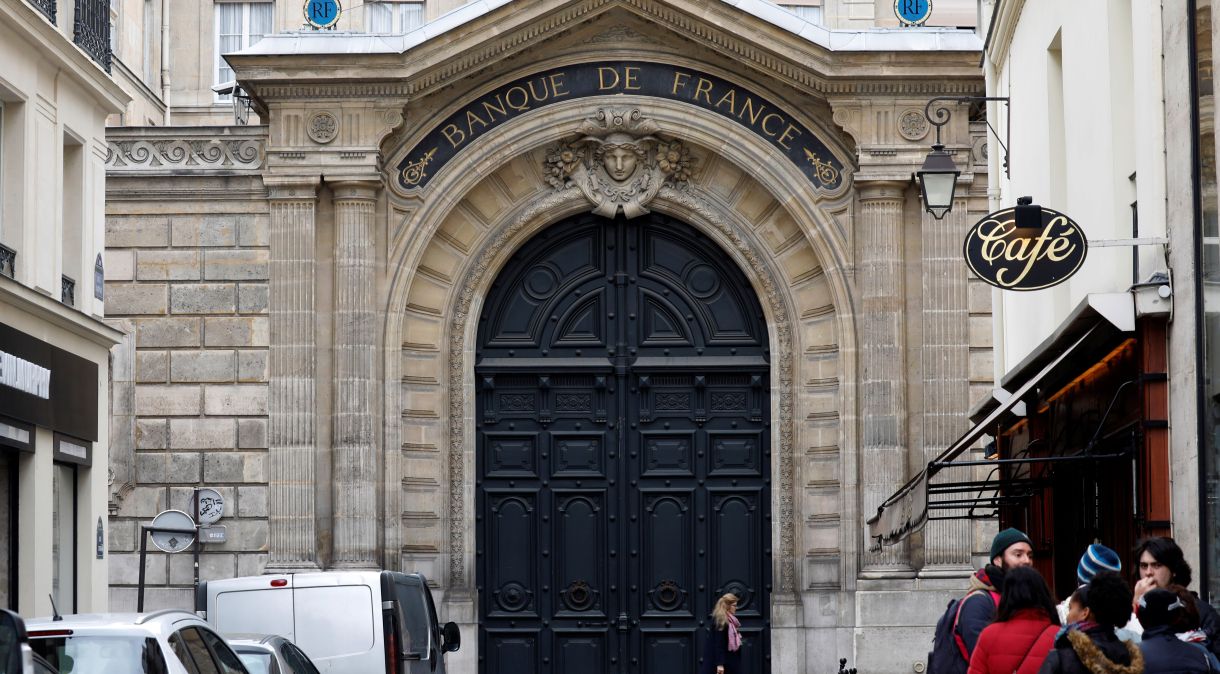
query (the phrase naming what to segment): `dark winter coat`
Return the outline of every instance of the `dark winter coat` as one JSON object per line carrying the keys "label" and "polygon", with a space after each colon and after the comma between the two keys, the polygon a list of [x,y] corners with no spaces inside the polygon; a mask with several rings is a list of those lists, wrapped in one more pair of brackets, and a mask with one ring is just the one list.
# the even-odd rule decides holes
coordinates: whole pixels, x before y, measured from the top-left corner
{"label": "dark winter coat", "polygon": [[1057,640],[1054,649],[1049,653],[1038,674],[1143,674],[1144,668],[1143,656],[1137,645],[1117,639],[1113,627],[1095,625],[1084,631],[1071,630]]}
{"label": "dark winter coat", "polygon": [[727,626],[723,629],[715,629],[714,622],[705,646],[702,664],[699,670],[700,674],[716,674],[717,665],[724,665],[724,674],[742,674],[742,648],[735,651],[728,651],[728,631]]}
{"label": "dark winter coat", "polygon": [[972,653],[968,674],[1037,674],[1042,663],[1053,646],[1059,626],[1052,623],[1044,610],[1031,608],[1018,611],[1009,621],[994,623],[983,630]]}
{"label": "dark winter coat", "polygon": [[1200,628],[1208,638],[1207,648],[1214,654],[1220,657],[1220,616],[1210,603],[1195,594],[1196,606],[1200,615]]}
{"label": "dark winter coat", "polygon": [[981,633],[996,617],[997,603],[990,593],[994,592],[998,593],[1003,584],[1003,570],[988,564],[984,569],[979,569],[970,579],[970,593],[963,601],[957,625],[957,631],[961,636],[968,653],[972,654]]}
{"label": "dark winter coat", "polygon": [[1145,674],[1207,674],[1212,671],[1209,654],[1202,644],[1185,642],[1177,638],[1169,626],[1159,626],[1144,632],[1139,646],[1145,660]]}

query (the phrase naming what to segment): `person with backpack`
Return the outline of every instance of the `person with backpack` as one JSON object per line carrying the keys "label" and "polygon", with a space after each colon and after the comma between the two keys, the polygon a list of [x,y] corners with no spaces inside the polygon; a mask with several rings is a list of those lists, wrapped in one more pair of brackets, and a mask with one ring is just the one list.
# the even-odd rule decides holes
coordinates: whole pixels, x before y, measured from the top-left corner
{"label": "person with backpack", "polygon": [[928,674],[966,674],[971,657],[981,632],[994,619],[1001,600],[1000,592],[1006,571],[1032,565],[1032,542],[1026,534],[1015,528],[1008,528],[998,533],[993,539],[990,551],[990,563],[971,576],[969,591],[961,599],[950,602],[937,624],[932,649],[928,659]]}
{"label": "person with backpack", "polygon": [[1129,619],[1133,591],[1117,572],[1103,571],[1096,574],[1089,584],[1078,588],[1071,598],[1068,625],[1057,636],[1054,649],[1049,653],[1038,674],[1144,674],[1144,660],[1139,646],[1119,639],[1115,633],[1116,626],[1124,625]]}
{"label": "person with backpack", "polygon": [[1137,602],[1137,616],[1144,629],[1143,638],[1140,648],[1145,660],[1145,674],[1209,674],[1216,671],[1214,667],[1215,656],[1208,651],[1203,643],[1185,641],[1178,634],[1187,633],[1197,627],[1199,621],[1192,596],[1187,590],[1179,593],[1172,589],[1154,588],[1143,595]]}
{"label": "person with backpack", "polygon": [[999,605],[995,621],[982,631],[971,658],[968,674],[1036,674],[1053,646],[1059,627],[1059,618],[1050,591],[1041,575],[1031,567],[1019,567],[1006,572]]}

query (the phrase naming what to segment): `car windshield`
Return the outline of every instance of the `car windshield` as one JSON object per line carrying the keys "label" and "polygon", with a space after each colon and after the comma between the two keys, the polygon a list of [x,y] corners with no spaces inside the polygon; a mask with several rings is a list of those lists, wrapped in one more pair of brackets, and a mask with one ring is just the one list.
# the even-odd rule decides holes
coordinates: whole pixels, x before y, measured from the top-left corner
{"label": "car windshield", "polygon": [[40,638],[31,634],[30,643],[32,650],[46,660],[58,674],[109,674],[121,672],[128,674],[167,674],[166,664],[155,639],[136,636],[63,636]]}
{"label": "car windshield", "polygon": [[244,652],[238,649],[237,654],[250,674],[271,674],[272,668],[272,658],[271,654],[264,651],[250,652]]}

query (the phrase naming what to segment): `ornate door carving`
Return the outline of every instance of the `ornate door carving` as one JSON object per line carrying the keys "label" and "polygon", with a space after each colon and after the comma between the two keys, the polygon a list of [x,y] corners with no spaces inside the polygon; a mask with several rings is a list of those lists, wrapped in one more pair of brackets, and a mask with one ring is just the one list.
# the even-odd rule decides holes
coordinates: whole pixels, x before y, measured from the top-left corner
{"label": "ornate door carving", "polygon": [[769,596],[771,580],[767,332],[762,311],[747,281],[729,257],[694,229],[661,214],[629,220],[582,216],[545,230],[518,252],[491,289],[480,318],[477,355],[477,579],[480,607],[480,673],[571,672],[680,674],[696,672],[715,598],[727,590],[739,595],[748,671],[769,672]]}

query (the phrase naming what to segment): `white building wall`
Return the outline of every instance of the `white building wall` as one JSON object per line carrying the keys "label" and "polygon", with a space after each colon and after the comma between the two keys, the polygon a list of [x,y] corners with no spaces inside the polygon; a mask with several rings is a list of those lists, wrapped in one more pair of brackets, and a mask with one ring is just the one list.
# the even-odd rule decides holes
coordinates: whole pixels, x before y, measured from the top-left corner
{"label": "white building wall", "polygon": [[[95,363],[99,371],[95,382],[60,382],[54,386],[97,386],[97,441],[92,443],[92,465],[76,469],[76,548],[64,552],[76,561],[75,587],[78,613],[107,610],[107,555],[98,560],[94,543],[99,517],[104,524],[107,515],[108,351],[121,334],[103,324],[104,304],[94,296],[94,262],[104,247],[105,117],[122,109],[127,98],[111,77],[73,42],[73,3],[60,0],[55,24],[25,0],[0,0],[0,102],[0,243],[17,252],[14,278],[0,277],[0,324]],[[37,427],[33,434],[33,451],[17,453],[17,586],[14,608],[26,616],[49,615],[52,571],[54,436],[50,428]],[[75,302],[69,305],[61,299],[61,277],[65,275],[76,281]],[[1,448],[7,461],[13,449]]]}
{"label": "white building wall", "polygon": [[[994,172],[998,194],[997,208],[1011,207],[1019,196],[1032,196],[1035,203],[1066,213],[1081,226],[1090,241],[1127,238],[1132,236],[1132,203],[1137,203],[1140,237],[1165,236],[1165,185],[1160,13],[1157,3],[1096,1],[1064,3],[1051,0],[1028,0],[1012,15],[1014,3],[1002,3],[987,46],[988,95],[1010,97],[1010,112],[1005,116],[1002,106],[993,106],[993,120],[1001,137],[1008,133],[1011,175]],[[1091,247],[1084,265],[1069,281],[1049,289],[1025,293],[993,291],[997,331],[996,374],[999,379],[1053,331],[1087,293],[1125,291],[1134,280],[1131,247]],[[1139,281],[1165,267],[1163,246],[1140,248]],[[990,148],[997,161],[1003,152],[993,138]]]}

